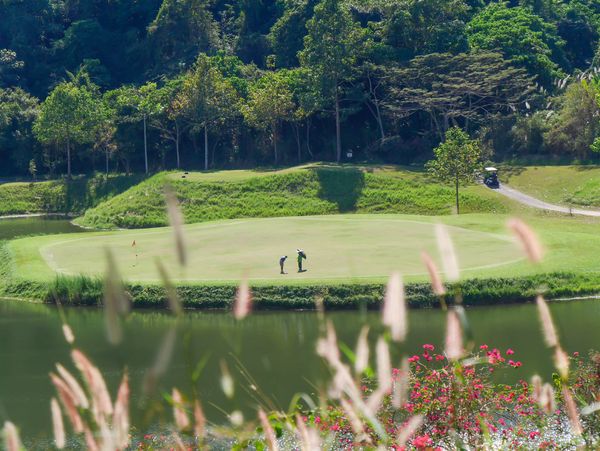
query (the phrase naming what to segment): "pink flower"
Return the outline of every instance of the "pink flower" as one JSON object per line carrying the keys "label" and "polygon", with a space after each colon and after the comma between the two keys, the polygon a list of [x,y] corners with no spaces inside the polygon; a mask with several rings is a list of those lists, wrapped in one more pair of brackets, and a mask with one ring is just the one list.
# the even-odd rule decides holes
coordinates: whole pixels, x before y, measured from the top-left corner
{"label": "pink flower", "polygon": [[316,416],[314,420],[315,423],[317,424],[321,423],[321,418],[318,416]]}
{"label": "pink flower", "polygon": [[531,431],[529,434],[529,438],[532,440],[541,435],[539,431]]}
{"label": "pink flower", "polygon": [[509,348],[508,350],[507,348],[506,355],[512,355],[514,354],[514,350],[513,350]]}
{"label": "pink flower", "polygon": [[422,436],[418,436],[414,438],[412,444],[417,448],[425,448],[431,445],[432,443],[432,439],[426,434]]}
{"label": "pink flower", "polygon": [[434,351],[435,349],[434,345],[430,344],[425,344],[421,347],[423,347],[423,349],[430,351]]}
{"label": "pink flower", "polygon": [[576,357],[580,356],[579,355],[579,353],[580,352],[577,351],[573,352],[573,356]]}
{"label": "pink flower", "polygon": [[488,349],[488,345],[484,344],[480,346],[481,351],[482,350],[486,350]]}
{"label": "pink flower", "polygon": [[420,357],[418,355],[414,355],[407,360],[412,363],[415,362],[419,361]]}

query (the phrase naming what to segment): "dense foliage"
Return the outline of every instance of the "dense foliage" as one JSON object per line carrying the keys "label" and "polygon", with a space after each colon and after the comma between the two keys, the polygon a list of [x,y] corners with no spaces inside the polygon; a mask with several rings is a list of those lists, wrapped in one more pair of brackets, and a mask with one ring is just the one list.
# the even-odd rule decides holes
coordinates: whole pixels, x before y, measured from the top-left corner
{"label": "dense foliage", "polygon": [[153,171],[176,167],[201,168],[288,164],[300,161],[356,159],[407,163],[427,160],[447,129],[455,125],[478,137],[498,158],[538,154],[586,160],[599,145],[598,84],[594,78],[600,26],[600,6],[593,0],[497,2],[462,0],[343,1],[339,0],[260,1],[151,0],[142,2],[95,0],[38,0],[34,2],[2,2],[0,6],[0,151],[2,175],[51,175],[105,171]]}

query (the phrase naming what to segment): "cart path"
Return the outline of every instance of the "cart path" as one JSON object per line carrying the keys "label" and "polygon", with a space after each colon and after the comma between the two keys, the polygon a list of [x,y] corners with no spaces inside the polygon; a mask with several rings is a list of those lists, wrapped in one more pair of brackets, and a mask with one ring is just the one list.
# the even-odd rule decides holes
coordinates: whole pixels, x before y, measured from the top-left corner
{"label": "cart path", "polygon": [[500,187],[493,190],[520,203],[531,207],[551,211],[569,214],[588,216],[595,217],[600,217],[600,210],[590,210],[573,208],[552,204],[546,202],[528,195],[508,186],[501,184]]}

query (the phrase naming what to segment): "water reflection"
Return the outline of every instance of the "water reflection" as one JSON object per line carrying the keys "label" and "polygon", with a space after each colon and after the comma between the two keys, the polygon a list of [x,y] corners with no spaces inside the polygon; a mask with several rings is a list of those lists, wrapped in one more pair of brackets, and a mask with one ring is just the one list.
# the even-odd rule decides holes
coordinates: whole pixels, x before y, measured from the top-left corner
{"label": "water reflection", "polygon": [[[327,370],[314,353],[314,345],[319,329],[316,315],[311,312],[257,312],[239,323],[225,312],[204,312],[187,312],[178,329],[176,350],[168,370],[159,388],[165,391],[176,385],[188,393],[191,388],[191,374],[198,361],[208,354],[207,364],[200,378],[198,389],[209,416],[213,421],[222,421],[220,408],[230,411],[237,407],[251,415],[257,403],[238,384],[234,401],[226,400],[219,386],[219,359],[225,359],[239,382],[243,381],[237,370],[239,363],[255,380],[276,406],[286,408],[294,393],[301,391],[312,393],[316,385],[328,378]],[[34,439],[49,435],[49,400],[53,393],[47,375],[57,361],[69,363],[69,349],[62,337],[58,312],[51,306],[2,301],[0,305],[0,357],[3,369],[0,374],[0,420],[10,418],[22,427],[25,436]],[[106,343],[102,311],[80,308],[66,310],[66,316],[75,333],[77,346],[84,350],[101,368],[114,392],[124,367],[128,367],[133,387],[133,414],[135,424],[145,428],[139,407],[141,385],[146,369],[151,365],[165,333],[173,325],[174,319],[164,312],[146,311],[133,313],[124,324],[124,344],[114,347]],[[469,309],[468,314],[478,344],[484,343],[504,350],[510,347],[516,351],[515,358],[523,362],[523,368],[502,372],[498,377],[511,382],[538,372],[547,380],[552,373],[552,362],[543,342],[534,305],[519,305]],[[553,303],[551,307],[566,350],[585,352],[591,348],[600,348],[600,301],[574,301],[567,303]],[[412,354],[419,351],[421,344],[431,343],[439,347],[443,340],[444,314],[437,310],[420,310],[410,312],[410,329],[407,344],[394,350],[396,360],[404,352]],[[353,347],[361,327],[365,324],[372,326],[371,338],[380,330],[378,312],[334,312],[327,315],[335,324],[340,340]]]}

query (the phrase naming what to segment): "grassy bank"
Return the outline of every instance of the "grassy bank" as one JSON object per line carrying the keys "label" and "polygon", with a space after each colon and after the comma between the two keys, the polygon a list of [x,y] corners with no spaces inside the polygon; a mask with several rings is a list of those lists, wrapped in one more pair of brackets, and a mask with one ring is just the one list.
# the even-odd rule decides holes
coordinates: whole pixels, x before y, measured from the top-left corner
{"label": "grassy bank", "polygon": [[528,167],[520,167],[506,168],[501,178],[511,186],[535,197],[548,202],[567,206],[571,205],[579,207],[600,207],[600,166],[530,166]]}
{"label": "grassy bank", "polygon": [[[212,173],[161,173],[87,211],[78,221],[81,225],[98,228],[137,228],[163,226],[167,223],[163,198],[163,187],[166,180],[176,189],[187,223],[194,223],[221,219],[317,215],[344,213],[396,213],[430,215],[442,215],[452,213],[454,206],[454,195],[452,189],[430,181],[423,173],[394,167],[325,166],[316,165],[271,172],[241,171],[227,171]],[[507,201],[480,186],[473,186],[463,190],[461,194],[461,211],[465,213],[472,212],[504,212],[508,210]]]}
{"label": "grassy bank", "polygon": [[[589,295],[600,292],[600,275],[593,273],[584,274],[564,273],[550,273],[520,277],[467,279],[460,284],[464,305],[474,306],[531,302],[542,287],[547,297],[552,298]],[[327,309],[378,308],[383,298],[385,285],[381,283],[364,283],[359,284],[282,286],[260,285],[252,287],[254,307],[258,309],[314,309],[317,298],[321,300]],[[58,276],[50,281],[37,281],[8,275],[3,271],[0,276],[0,297],[14,298],[77,306],[102,306],[102,282],[99,278]],[[232,285],[183,285],[176,288],[185,308],[231,308],[236,288]],[[165,290],[158,284],[126,284],[126,291],[130,295],[134,308],[167,308]],[[439,300],[432,292],[428,283],[416,282],[406,284],[407,299],[412,308],[434,307],[439,305]]]}
{"label": "grassy bank", "polygon": [[140,182],[142,178],[138,176],[99,176],[76,178],[72,180],[59,180],[38,182],[34,183],[20,182],[0,184],[0,216],[39,213],[51,213],[78,214],[124,191]]}

